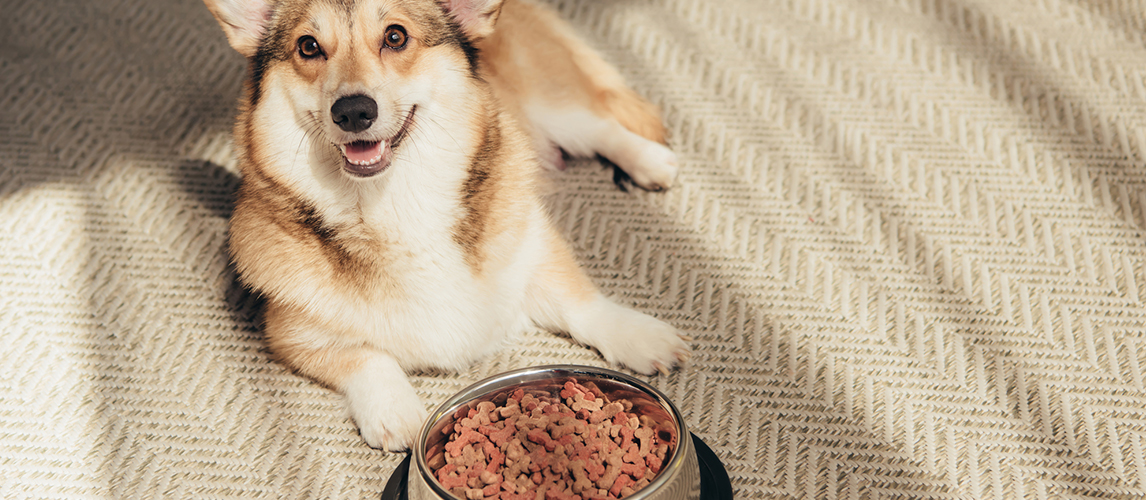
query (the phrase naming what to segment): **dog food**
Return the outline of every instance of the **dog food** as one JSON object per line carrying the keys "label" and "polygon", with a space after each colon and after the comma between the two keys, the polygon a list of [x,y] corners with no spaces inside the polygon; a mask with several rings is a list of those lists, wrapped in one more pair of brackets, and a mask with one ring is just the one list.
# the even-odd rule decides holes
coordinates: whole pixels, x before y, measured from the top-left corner
{"label": "dog food", "polygon": [[441,431],[450,434],[448,441],[428,451],[428,463],[439,482],[455,496],[468,500],[490,499],[511,500],[575,500],[620,499],[649,484],[661,468],[674,442],[672,433],[657,430],[650,418],[632,413],[633,404],[624,398],[609,402],[597,388],[569,381],[564,384],[559,399],[546,393],[534,394],[518,388],[500,405],[488,401],[458,411],[454,425]]}

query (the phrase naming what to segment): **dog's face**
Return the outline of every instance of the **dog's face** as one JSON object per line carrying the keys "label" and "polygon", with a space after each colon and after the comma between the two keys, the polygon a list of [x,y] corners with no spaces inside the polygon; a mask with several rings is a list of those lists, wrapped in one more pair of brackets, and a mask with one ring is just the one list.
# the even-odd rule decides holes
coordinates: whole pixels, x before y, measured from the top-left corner
{"label": "dog's face", "polygon": [[237,49],[252,60],[252,71],[247,110],[253,143],[262,145],[287,144],[282,151],[264,151],[264,155],[291,154],[292,141],[304,143],[295,148],[295,155],[308,148],[310,156],[354,179],[372,178],[389,168],[397,151],[417,128],[443,128],[451,103],[464,94],[477,69],[472,41],[486,25],[492,26],[500,2],[475,0],[442,4],[434,0],[285,0],[273,5],[260,0],[206,0]]}

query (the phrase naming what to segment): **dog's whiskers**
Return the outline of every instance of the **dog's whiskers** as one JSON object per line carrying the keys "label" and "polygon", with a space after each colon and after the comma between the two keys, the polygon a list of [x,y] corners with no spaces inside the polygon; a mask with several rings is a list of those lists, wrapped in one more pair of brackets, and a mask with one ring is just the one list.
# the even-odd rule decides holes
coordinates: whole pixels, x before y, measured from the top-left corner
{"label": "dog's whiskers", "polygon": [[317,136],[321,135],[321,119],[316,112],[311,111],[306,113],[305,118],[301,124],[301,129],[303,133],[296,148],[296,150],[292,158],[292,168],[297,164],[304,142],[308,139],[315,140],[312,134]]}
{"label": "dog's whiskers", "polygon": [[431,124],[439,128],[450,139],[459,150],[463,148],[458,141],[453,135],[450,130],[437,121],[433,116],[425,116],[424,118]]}

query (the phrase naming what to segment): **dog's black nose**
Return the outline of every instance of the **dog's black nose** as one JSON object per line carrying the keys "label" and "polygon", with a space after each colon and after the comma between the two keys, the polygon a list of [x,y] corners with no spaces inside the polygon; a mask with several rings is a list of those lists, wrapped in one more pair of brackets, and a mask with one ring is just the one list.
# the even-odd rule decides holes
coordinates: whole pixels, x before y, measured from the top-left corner
{"label": "dog's black nose", "polygon": [[343,130],[349,132],[360,132],[369,128],[378,115],[377,102],[368,96],[359,94],[340,98],[331,106],[332,120]]}

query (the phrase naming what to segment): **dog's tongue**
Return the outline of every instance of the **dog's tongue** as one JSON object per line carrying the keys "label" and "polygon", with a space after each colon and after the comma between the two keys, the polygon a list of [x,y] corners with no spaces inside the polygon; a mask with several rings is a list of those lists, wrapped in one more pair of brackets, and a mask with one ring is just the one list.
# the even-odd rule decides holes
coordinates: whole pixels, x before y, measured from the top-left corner
{"label": "dog's tongue", "polygon": [[356,141],[345,145],[344,149],[344,153],[348,161],[353,164],[362,166],[374,164],[381,159],[383,151],[383,141],[377,141],[370,142],[362,141]]}

